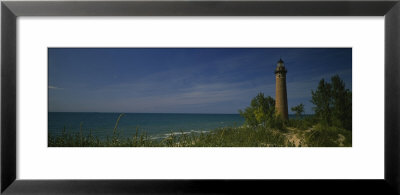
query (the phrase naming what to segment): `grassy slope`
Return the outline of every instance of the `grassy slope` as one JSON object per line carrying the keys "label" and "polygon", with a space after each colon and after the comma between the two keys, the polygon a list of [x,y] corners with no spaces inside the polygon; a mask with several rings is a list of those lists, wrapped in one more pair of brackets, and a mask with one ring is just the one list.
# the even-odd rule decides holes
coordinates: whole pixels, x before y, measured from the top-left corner
{"label": "grassy slope", "polygon": [[302,130],[294,127],[287,127],[282,130],[271,129],[264,127],[229,127],[217,129],[207,133],[196,134],[196,133],[187,134],[183,133],[176,135],[172,134],[166,138],[161,140],[154,140],[147,136],[145,132],[141,133],[137,130],[136,134],[129,138],[122,139],[118,136],[118,132],[114,129],[114,137],[103,141],[95,137],[90,134],[85,136],[81,133],[73,135],[66,133],[58,137],[49,136],[48,146],[51,147],[308,147],[336,147],[340,146],[351,147],[351,132],[346,130],[340,129],[333,127],[324,127],[320,125],[315,125],[307,129]]}

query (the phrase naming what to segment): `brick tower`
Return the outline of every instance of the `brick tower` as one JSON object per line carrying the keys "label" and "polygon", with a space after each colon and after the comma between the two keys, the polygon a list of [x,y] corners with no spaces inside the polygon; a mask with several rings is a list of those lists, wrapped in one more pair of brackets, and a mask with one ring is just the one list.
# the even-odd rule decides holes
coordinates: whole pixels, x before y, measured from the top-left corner
{"label": "brick tower", "polygon": [[280,59],[277,64],[276,71],[275,69],[276,83],[276,96],[275,109],[277,114],[284,120],[288,120],[288,109],[287,96],[286,79],[286,75],[287,71],[284,65],[284,62]]}

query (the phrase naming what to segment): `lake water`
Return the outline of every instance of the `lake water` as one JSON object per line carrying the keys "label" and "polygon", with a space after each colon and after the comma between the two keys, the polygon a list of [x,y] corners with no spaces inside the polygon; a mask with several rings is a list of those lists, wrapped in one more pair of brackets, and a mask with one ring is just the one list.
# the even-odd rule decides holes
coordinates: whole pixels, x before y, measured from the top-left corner
{"label": "lake water", "polygon": [[[192,132],[205,132],[216,128],[240,126],[244,124],[244,119],[238,114],[175,114],[153,113],[126,113],[120,120],[118,127],[121,137],[131,137],[136,133],[136,129],[139,128],[140,132],[146,131],[148,135],[154,138],[162,138],[171,133]],[[50,135],[55,136],[61,135],[64,128],[65,127],[67,133],[79,133],[81,123],[84,135],[88,135],[90,130],[94,136],[104,139],[113,135],[113,130],[120,113],[94,113],[72,112],[48,112],[48,131]]]}

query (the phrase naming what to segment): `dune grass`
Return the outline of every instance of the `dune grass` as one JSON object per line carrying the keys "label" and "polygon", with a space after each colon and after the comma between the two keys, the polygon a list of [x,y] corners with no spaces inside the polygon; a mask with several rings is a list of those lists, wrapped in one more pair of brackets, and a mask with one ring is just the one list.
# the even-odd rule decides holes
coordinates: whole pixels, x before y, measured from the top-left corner
{"label": "dune grass", "polygon": [[346,130],[335,127],[330,126],[326,126],[319,124],[318,124],[314,126],[313,131],[307,132],[305,135],[306,142],[309,146],[314,147],[338,147],[336,146],[351,147],[352,145],[352,135],[351,131]]}
{"label": "dune grass", "polygon": [[145,131],[140,131],[137,129],[135,134],[129,138],[122,138],[118,136],[102,140],[90,134],[85,136],[80,133],[74,134],[64,133],[60,136],[55,137],[53,136],[49,136],[48,145],[50,147],[260,147],[264,146],[275,147],[281,147],[286,146],[285,138],[279,131],[266,129],[261,127],[257,128],[231,127],[226,127],[203,133],[186,133],[182,132],[178,134],[172,133],[165,138],[159,139],[152,139],[152,137],[148,136]]}
{"label": "dune grass", "polygon": [[[313,126],[310,120],[303,125],[298,121],[289,121],[286,126],[280,129],[273,129],[262,126],[251,127],[249,126],[219,128],[205,133],[184,133],[186,132],[175,133],[171,132],[167,137],[160,139],[154,139],[147,135],[146,131],[141,131],[137,128],[135,133],[130,137],[121,137],[118,127],[119,122],[123,114],[121,114],[117,120],[114,129],[112,129],[113,134],[111,138],[103,139],[93,136],[90,129],[88,134],[84,135],[83,125],[81,123],[79,133],[67,133],[65,128],[60,136],[55,136],[49,135],[48,142],[48,147],[293,147],[297,146],[306,147],[336,147],[340,146],[351,147],[351,132],[333,127],[325,127],[317,124]],[[293,138],[299,139],[297,145]],[[289,131],[288,128],[296,130],[294,131]]]}

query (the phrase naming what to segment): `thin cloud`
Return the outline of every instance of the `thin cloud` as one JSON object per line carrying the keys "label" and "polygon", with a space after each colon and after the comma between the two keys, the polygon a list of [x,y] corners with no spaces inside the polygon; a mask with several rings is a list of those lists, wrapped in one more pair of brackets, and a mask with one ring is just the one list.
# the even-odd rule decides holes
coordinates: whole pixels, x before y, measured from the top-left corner
{"label": "thin cloud", "polygon": [[47,87],[50,89],[64,89],[62,88],[50,85]]}

